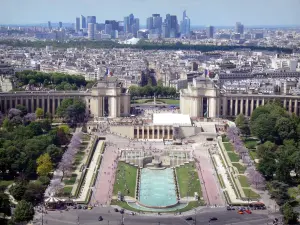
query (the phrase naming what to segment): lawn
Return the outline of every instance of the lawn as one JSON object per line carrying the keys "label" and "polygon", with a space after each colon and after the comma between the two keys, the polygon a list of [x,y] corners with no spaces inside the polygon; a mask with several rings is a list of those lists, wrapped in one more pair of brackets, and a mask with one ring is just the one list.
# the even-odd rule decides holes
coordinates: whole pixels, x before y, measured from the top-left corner
{"label": "lawn", "polygon": [[233,166],[236,167],[239,172],[239,174],[244,174],[244,173],[246,170],[246,166],[243,165],[239,163],[232,163]]}
{"label": "lawn", "polygon": [[69,178],[64,179],[63,181],[65,185],[73,185],[74,184],[76,180],[77,174],[71,174],[73,175]]}
{"label": "lawn", "polygon": [[181,199],[183,197],[190,196],[194,196],[194,193],[197,192],[200,198],[202,195],[200,183],[199,179],[198,174],[195,168],[194,163],[190,163],[176,168],[177,179],[179,187],[180,195]]}
{"label": "lawn", "polygon": [[249,152],[250,156],[252,159],[253,160],[257,159],[257,152],[254,150],[250,150]]}
{"label": "lawn", "polygon": [[245,138],[244,141],[245,146],[249,149],[256,149],[257,145],[257,143],[258,139],[252,138]]}
{"label": "lawn", "polygon": [[13,181],[15,180],[1,180],[0,183],[0,188],[1,186],[4,190],[5,189],[10,185],[15,182]]}
{"label": "lawn", "polygon": [[243,188],[249,188],[250,186],[250,185],[246,176],[243,175],[239,175],[238,178],[240,183]]}
{"label": "lawn", "polygon": [[229,142],[229,140],[227,136],[222,136],[222,142]]}
{"label": "lawn", "polygon": [[[157,104],[158,103],[161,103],[175,105],[179,105],[179,103],[180,103],[178,99],[156,99]],[[134,104],[136,103],[140,104],[149,103],[154,101],[154,99],[136,99],[138,100],[133,100],[132,103]]]}
{"label": "lawn", "polygon": [[89,141],[91,137],[90,135],[86,134],[84,134],[82,139],[84,140],[82,141]]}
{"label": "lawn", "polygon": [[234,151],[233,147],[231,143],[223,143],[226,151],[229,152],[233,152]]}
{"label": "lawn", "polygon": [[72,191],[73,186],[65,186],[63,189],[63,195],[66,196],[70,196]]}
{"label": "lawn", "polygon": [[119,190],[122,194],[126,196],[135,197],[136,183],[137,172],[137,168],[128,164],[123,162],[119,162],[118,165],[117,172],[114,184],[113,193],[115,195],[117,195]]}
{"label": "lawn", "polygon": [[240,158],[239,157],[236,153],[232,152],[227,152],[228,155],[232,163],[233,162],[239,162]]}
{"label": "lawn", "polygon": [[243,188],[243,190],[245,194],[246,198],[252,198],[253,199],[260,198],[260,195],[253,191],[249,188]]}
{"label": "lawn", "polygon": [[75,156],[75,160],[74,163],[75,165],[79,165],[83,159],[83,158],[85,154],[86,153],[82,151],[78,151]]}

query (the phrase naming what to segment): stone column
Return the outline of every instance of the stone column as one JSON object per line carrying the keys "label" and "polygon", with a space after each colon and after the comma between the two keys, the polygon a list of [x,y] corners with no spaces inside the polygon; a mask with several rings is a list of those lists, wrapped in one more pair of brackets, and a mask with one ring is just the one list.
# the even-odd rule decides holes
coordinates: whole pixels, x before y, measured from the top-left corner
{"label": "stone column", "polygon": [[284,109],[286,109],[287,103],[286,99],[284,99],[284,104],[283,105]]}
{"label": "stone column", "polygon": [[117,117],[117,108],[116,110],[117,104],[116,104],[117,102],[116,97],[109,97],[109,98],[110,113],[109,113],[110,115],[109,116],[113,118]]}
{"label": "stone column", "polygon": [[[103,117],[104,115],[104,108],[103,110],[104,105],[103,101],[103,97],[99,96],[101,97],[98,97],[98,105],[97,114],[99,114],[94,116]],[[89,104],[91,108],[92,109],[91,101]]]}
{"label": "stone column", "polygon": [[199,111],[199,117],[203,117],[204,116],[203,113],[203,99],[204,98],[200,97],[198,103],[198,107],[200,108]]}
{"label": "stone column", "polygon": [[294,112],[297,116],[298,114],[298,103],[297,99],[295,99],[294,106]]}
{"label": "stone column", "polygon": [[45,113],[45,99],[43,95],[42,98],[42,105],[41,106]]}
{"label": "stone column", "polygon": [[226,117],[227,116],[227,112],[228,104],[227,106],[228,101],[227,103],[227,97],[223,97],[222,102],[223,100],[223,116]]}
{"label": "stone column", "polygon": [[121,99],[119,95],[117,98],[116,106],[117,104],[117,112],[116,110],[117,114],[117,117],[120,117],[120,112],[121,106],[120,108],[121,104]]}
{"label": "stone column", "polygon": [[31,104],[31,109],[32,113],[35,113],[34,100],[35,99],[32,95]]}
{"label": "stone column", "polygon": [[244,109],[243,105],[244,107],[243,102],[244,104],[244,99],[241,99],[240,102],[240,114],[241,112],[244,116],[245,115],[243,111]]}
{"label": "stone column", "polygon": [[53,95],[52,100],[52,115],[55,115],[55,111],[56,107],[55,106],[56,99]]}
{"label": "stone column", "polygon": [[231,97],[230,102],[230,116],[234,115],[233,114],[233,100]]}
{"label": "stone column", "polygon": [[292,99],[290,99],[289,102],[289,112],[292,113]]}
{"label": "stone column", "polygon": [[246,109],[245,116],[250,116],[248,115],[249,107],[249,100],[247,96],[246,101]]}
{"label": "stone column", "polygon": [[265,105],[265,99],[263,97],[262,101],[262,105]]}
{"label": "stone column", "polygon": [[238,114],[238,98],[236,98],[235,101],[235,111],[234,115],[237,116]]}
{"label": "stone column", "polygon": [[47,112],[50,113],[50,97],[48,94],[47,99]]}
{"label": "stone column", "polygon": [[149,129],[149,125],[147,128],[147,139],[150,139]]}
{"label": "stone column", "polygon": [[254,109],[254,99],[252,97],[251,102],[251,109],[249,117],[250,116],[251,116]]}
{"label": "stone column", "polygon": [[220,118],[220,112],[221,108],[220,104],[221,100],[220,97],[217,97],[216,100],[216,117],[219,118]]}
{"label": "stone column", "polygon": [[144,134],[144,125],[142,128],[142,135],[141,139],[145,139]]}
{"label": "stone column", "polygon": [[171,139],[170,136],[170,127],[168,127],[168,134],[167,138],[170,140]]}
{"label": "stone column", "polygon": [[216,99],[214,98],[209,98],[209,112],[208,116],[212,118],[216,118]]}

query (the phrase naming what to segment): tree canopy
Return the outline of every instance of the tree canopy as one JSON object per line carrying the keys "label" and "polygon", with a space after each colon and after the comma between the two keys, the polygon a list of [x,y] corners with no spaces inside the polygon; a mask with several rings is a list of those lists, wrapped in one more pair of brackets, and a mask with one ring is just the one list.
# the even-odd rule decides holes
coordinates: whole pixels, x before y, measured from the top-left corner
{"label": "tree canopy", "polygon": [[16,222],[28,222],[33,219],[34,213],[34,209],[32,204],[23,200],[21,201],[20,201],[16,207],[15,211],[14,212],[13,220]]}

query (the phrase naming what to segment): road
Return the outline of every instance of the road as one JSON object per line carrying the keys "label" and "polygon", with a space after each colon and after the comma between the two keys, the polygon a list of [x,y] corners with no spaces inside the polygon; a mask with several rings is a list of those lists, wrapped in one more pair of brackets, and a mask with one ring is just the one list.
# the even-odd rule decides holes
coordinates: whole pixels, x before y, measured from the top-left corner
{"label": "road", "polygon": [[[120,225],[122,220],[122,215],[113,211],[112,208],[107,207],[103,208],[98,207],[91,210],[75,210],[65,211],[61,213],[59,212],[50,212],[44,215],[43,220],[44,224],[53,225],[68,225],[73,224],[96,225]],[[205,224],[214,225],[223,225],[227,224],[238,225],[255,225],[259,224],[262,225],[272,221],[268,216],[266,211],[256,211],[252,214],[239,215],[236,211],[227,211],[223,208],[216,208],[212,209],[208,208],[203,211],[197,213],[196,220],[196,224],[207,225]],[[161,215],[161,216],[152,214],[150,215],[129,215],[125,213],[124,216],[124,225],[191,225],[195,222],[185,220],[186,216],[176,216],[171,214]],[[208,222],[210,217],[217,217],[219,221]],[[103,217],[104,221],[97,221],[100,214]],[[42,224],[40,219],[34,224]],[[189,216],[194,218],[194,214]]]}

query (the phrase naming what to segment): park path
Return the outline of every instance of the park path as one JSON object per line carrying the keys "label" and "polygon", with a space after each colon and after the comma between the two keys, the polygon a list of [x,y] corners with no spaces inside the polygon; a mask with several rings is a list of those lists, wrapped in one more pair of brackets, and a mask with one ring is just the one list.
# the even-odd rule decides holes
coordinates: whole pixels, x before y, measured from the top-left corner
{"label": "park path", "polygon": [[201,184],[202,188],[203,196],[204,199],[208,205],[215,205],[219,206],[224,205],[224,201],[220,192],[220,190],[213,166],[208,151],[208,149],[202,145],[198,144],[194,144],[193,146],[194,150],[194,156],[196,160],[196,165],[198,173],[200,179],[203,183]]}
{"label": "park path", "polygon": [[115,180],[115,172],[117,168],[117,161],[118,151],[115,147],[111,146],[107,146],[105,149],[102,160],[98,175],[95,186],[94,185],[93,195],[91,200],[92,204],[101,205],[108,205],[112,196],[114,180]]}

